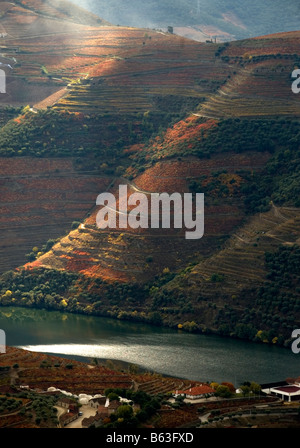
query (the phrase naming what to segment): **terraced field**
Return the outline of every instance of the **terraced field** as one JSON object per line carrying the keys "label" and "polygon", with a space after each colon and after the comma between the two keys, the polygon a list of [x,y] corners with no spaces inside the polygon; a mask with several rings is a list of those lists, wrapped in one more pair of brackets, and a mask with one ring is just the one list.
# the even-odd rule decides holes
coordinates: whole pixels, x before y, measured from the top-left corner
{"label": "terraced field", "polygon": [[[218,85],[224,82],[231,69],[221,61],[215,61],[214,48],[206,44],[200,44],[177,36],[161,34],[153,31],[109,26],[101,27],[89,27],[78,24],[74,30],[74,24],[68,24],[61,29],[47,33],[40,31],[38,36],[27,35],[25,29],[23,38],[13,37],[6,40],[5,53],[7,57],[14,61],[13,70],[9,76],[11,88],[8,92],[11,103],[14,99],[13,91],[18,85],[23,86],[25,81],[31,95],[35,98],[32,86],[36,85],[45,90],[44,100],[51,87],[51,93],[72,81],[76,81],[69,90],[69,95],[60,100],[55,108],[89,112],[95,109],[117,113],[146,112],[156,107],[153,97],[173,95],[182,98],[194,98],[195,105],[199,104],[208,93],[212,93]],[[219,68],[211,80],[217,62]],[[24,94],[23,105],[29,96]],[[82,79],[78,85],[77,79]],[[31,99],[30,104],[34,104]]]}
{"label": "terraced field", "polygon": [[[49,45],[56,36],[70,36],[91,29],[98,28],[109,23],[67,2],[52,0],[47,2],[36,0],[8,2],[1,2],[0,7],[1,17],[0,17],[1,51],[5,58],[3,62],[11,66],[12,70],[5,69],[7,73],[7,95],[1,95],[0,104],[27,105],[42,101],[48,96],[56,92],[62,84],[67,85],[66,81],[50,79],[41,72],[44,62],[39,60],[31,53],[32,43],[36,44],[33,54],[39,49],[38,43],[41,38],[48,42],[48,49],[43,48],[42,51],[46,56],[49,52]],[[54,58],[56,63],[62,60],[59,55],[55,53]]]}
{"label": "terraced field", "polygon": [[257,64],[253,67],[241,70],[234,76],[219,90],[217,94],[209,97],[199,110],[199,114],[206,117],[221,119],[227,117],[273,117],[282,116],[297,117],[300,115],[298,98],[291,92],[291,73],[293,69],[293,61],[290,60],[278,65],[275,69],[272,64]]}
{"label": "terraced field", "polygon": [[[96,224],[97,214],[100,208],[96,207],[86,219],[83,224],[63,238],[54,246],[50,252],[42,256],[35,262],[29,264],[27,268],[38,267],[43,267],[80,272],[92,277],[101,277],[106,279],[124,281],[144,281],[161,272],[164,268],[175,269],[181,269],[196,256],[203,258],[211,255],[235,228],[242,224],[245,217],[243,202],[240,198],[226,197],[216,206],[208,195],[205,216],[205,237],[199,240],[187,241],[184,234],[186,229],[136,229],[118,227],[114,230],[100,230]],[[119,194],[118,187],[128,182],[128,196],[137,191],[149,192],[148,198],[150,202],[150,193],[163,192],[173,193],[175,187],[178,192],[184,193],[189,191],[188,185],[191,179],[220,170],[227,170],[233,173],[238,169],[244,168],[257,171],[261,169],[269,155],[253,154],[232,154],[219,156],[208,161],[186,160],[182,162],[170,161],[159,163],[135,179],[134,184],[123,179],[117,180],[111,190],[118,199]],[[124,208],[124,198],[116,204],[121,212]]]}
{"label": "terraced field", "polygon": [[221,59],[236,67],[233,74],[224,86],[223,85],[215,95],[210,95],[198,111],[200,115],[211,118],[268,116],[272,117],[281,116],[299,117],[299,103],[297,97],[291,92],[291,74],[299,59],[299,45],[300,33],[297,31],[275,35],[265,36],[244,41],[233,42],[221,48]]}
{"label": "terraced field", "polygon": [[[239,229],[226,244],[225,248],[212,258],[201,263],[194,268],[188,277],[187,282],[197,287],[203,295],[213,297],[219,292],[225,295],[237,294],[241,290],[255,284],[256,286],[264,282],[266,273],[265,259],[264,254],[267,252],[274,252],[279,244],[292,245],[300,242],[300,216],[299,209],[287,208],[278,208],[273,205],[272,211],[265,213],[261,213],[252,218],[249,223]],[[224,281],[219,284],[211,282],[212,275],[217,274],[224,276]]]}
{"label": "terraced field", "polygon": [[[3,53],[10,59],[13,69],[9,76],[7,99],[12,103],[17,99],[23,105],[40,103],[45,107],[53,105],[60,110],[80,111],[88,113],[97,109],[107,113],[121,114],[142,113],[158,109],[157,97],[166,98],[172,95],[182,100],[193,98],[193,110],[200,106],[197,113],[205,117],[222,118],[230,116],[275,116],[279,115],[298,116],[299,110],[296,97],[291,92],[290,74],[299,54],[299,33],[294,32],[235,42],[225,45],[200,43],[178,36],[146,29],[138,29],[112,26],[91,15],[81,14],[75,9],[71,18],[69,8],[56,2],[25,1],[16,6],[5,6],[0,24],[7,34],[3,41]],[[54,94],[72,81],[67,94],[60,98],[46,100],[47,96]]]}
{"label": "terraced field", "polygon": [[[74,394],[86,393],[85,394],[95,393],[103,394],[106,388],[131,388],[132,384],[132,380],[128,375],[117,372],[110,371],[102,367],[98,367],[89,370],[87,368],[87,366],[74,366],[71,375],[69,369],[52,369],[49,371],[44,368],[27,369],[21,372],[20,373],[17,383],[29,385],[32,388],[37,388],[41,390],[46,390],[50,387],[54,386],[59,389],[65,390],[66,384],[68,385],[68,391]],[[88,371],[89,381],[89,382],[84,381]]]}
{"label": "terraced field", "polygon": [[0,163],[0,177],[1,193],[0,208],[1,212],[0,225],[1,230],[0,243],[0,251],[1,255],[0,268],[2,272],[10,268],[14,268],[26,262],[25,254],[31,251],[34,246],[40,247],[50,238],[57,238],[68,232],[73,221],[82,219],[86,216],[99,193],[109,185],[111,179],[87,173],[80,174],[75,171],[72,159],[37,159],[27,158],[10,160],[1,158]]}
{"label": "terraced field", "polygon": [[[0,19],[0,27],[3,31],[3,43],[2,50],[13,70],[8,74],[6,98],[1,98],[1,104],[35,105],[46,108],[55,104],[60,97],[50,97],[73,81],[74,85],[69,86],[69,94],[59,100],[56,108],[88,112],[98,110],[118,114],[146,112],[153,109],[157,110],[156,97],[172,95],[183,99],[194,98],[194,107],[199,104],[208,93],[212,93],[218,84],[222,84],[231,71],[227,64],[216,60],[214,45],[202,44],[177,36],[152,30],[113,26],[91,14],[87,13],[65,2],[31,0],[2,5],[3,14]],[[215,79],[211,82],[213,71]],[[219,70],[214,69],[216,62]]]}
{"label": "terraced field", "polygon": [[[20,369],[16,375],[14,381],[16,385],[26,385],[33,389],[38,389],[46,392],[49,387],[54,387],[75,394],[85,393],[86,394],[102,394],[106,388],[132,388],[133,384],[133,380],[130,375],[123,372],[115,371],[103,366],[95,366],[91,368],[86,363],[45,354],[30,352],[26,350],[11,347],[7,347],[7,352],[1,356],[0,366],[11,366],[17,363]],[[4,391],[6,386],[0,387]]]}
{"label": "terraced field", "polygon": [[[190,331],[219,324],[215,320],[226,305],[241,313],[259,298],[259,290],[248,292],[263,284],[266,279],[265,252],[299,243],[299,210],[288,206],[298,206],[299,146],[299,115],[298,98],[291,90],[291,72],[299,65],[300,31],[222,44],[201,43],[160,31],[115,26],[75,8],[73,13],[65,2],[33,0],[2,4],[0,21],[2,62],[10,66],[7,81],[8,93],[0,98],[2,106],[9,104],[25,106],[20,114],[2,109],[0,141],[0,153],[8,158],[0,160],[1,211],[0,224],[0,272],[25,263],[25,254],[35,246],[36,260],[12,274],[23,288],[17,296],[27,304],[67,307],[66,311],[93,312],[175,326],[182,321],[182,327]],[[100,230],[95,223],[99,209],[94,206],[97,195],[107,190],[117,195],[119,184],[128,184],[128,193],[143,192],[147,195],[160,192],[205,192],[205,232],[203,238],[193,241],[184,239],[184,229],[135,229],[118,225],[115,230]],[[52,296],[44,297],[38,284],[31,290],[31,281],[21,283],[37,271],[36,279],[54,276]],[[297,312],[298,302],[289,289],[278,298],[278,306],[289,300]],[[46,253],[36,253],[49,237],[60,238]],[[64,290],[59,292],[55,289],[64,275],[70,276]],[[2,294],[7,304],[11,298],[5,294],[12,286],[4,281]],[[271,322],[271,317],[267,315],[253,324]],[[282,327],[288,329],[290,324],[281,313]],[[31,294],[33,302],[26,301],[27,293]],[[275,203],[268,213],[271,197]],[[163,386],[153,382],[153,390]],[[70,232],[71,221],[76,222]]]}
{"label": "terraced field", "polygon": [[187,389],[191,383],[185,380],[177,380],[173,378],[168,378],[158,377],[156,378],[152,376],[147,377],[147,375],[143,375],[142,380],[144,382],[138,383],[138,378],[135,380],[138,384],[138,390],[154,396],[163,393],[165,394],[170,393],[174,393],[175,390],[182,390],[182,388]]}
{"label": "terraced field", "polygon": [[[105,112],[122,113],[145,112],[158,108],[153,99],[158,96],[166,97],[171,95],[180,98],[194,98],[199,104],[208,93],[214,91],[216,82],[224,83],[224,71],[229,70],[225,66],[218,72],[214,83],[210,83],[210,77],[215,64],[215,59],[213,51],[208,45],[200,44],[177,37],[159,34],[144,30],[147,40],[139,30],[128,30],[120,28],[117,31],[113,29],[108,30],[112,37],[116,37],[124,35],[122,43],[117,54],[112,46],[110,54],[104,55],[101,63],[95,64],[88,70],[89,81],[83,85],[74,86],[68,95],[61,100],[56,106],[57,109],[77,110],[78,106],[84,113],[99,107]],[[199,79],[206,80],[206,82],[198,83]],[[166,44],[168,48],[168,52],[163,48]],[[129,43],[126,49],[126,39]]]}

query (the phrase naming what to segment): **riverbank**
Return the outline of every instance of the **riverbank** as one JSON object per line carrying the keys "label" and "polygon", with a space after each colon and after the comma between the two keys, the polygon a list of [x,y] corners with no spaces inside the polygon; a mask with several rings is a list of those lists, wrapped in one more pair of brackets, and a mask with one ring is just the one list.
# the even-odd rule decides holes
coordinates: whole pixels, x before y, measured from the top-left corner
{"label": "riverbank", "polygon": [[[274,346],[290,349],[293,341],[292,337],[281,342],[276,338],[270,341],[265,339],[261,336],[250,339],[249,337],[238,337],[234,334],[228,335],[217,329],[216,328],[202,327],[191,325],[191,322],[187,322],[188,325],[176,324],[172,324],[161,319],[145,316],[141,313],[132,314],[128,315],[124,312],[122,312],[121,316],[112,312],[88,312],[83,309],[78,310],[75,312],[61,307],[39,308],[40,307],[34,308],[19,304],[17,305],[13,302],[6,301],[8,302],[4,305],[0,302],[0,312],[2,307],[6,308],[8,307],[30,309],[52,312],[59,312],[64,314],[88,316],[99,318],[112,319],[116,321],[125,322],[150,326],[154,328],[158,327],[191,334],[223,337],[221,338],[250,342],[254,344]],[[160,313],[156,312],[154,313],[157,315]],[[262,331],[257,334],[262,333]]]}
{"label": "riverbank", "polygon": [[[62,397],[82,400],[101,395],[108,394],[107,389],[114,390],[125,399],[127,393],[119,391],[129,391],[138,398],[145,399],[149,402],[154,399],[157,405],[154,415],[148,415],[147,422],[143,417],[142,422],[154,428],[187,428],[198,427],[222,420],[218,416],[226,418],[234,415],[239,416],[243,409],[243,415],[251,408],[258,417],[258,408],[271,409],[281,402],[278,398],[252,394],[248,396],[238,396],[234,390],[230,397],[224,398],[218,397],[204,398],[200,400],[191,400],[177,401],[170,397],[177,390],[186,390],[190,388],[200,386],[199,382],[194,382],[190,380],[182,380],[170,377],[164,377],[156,373],[139,374],[119,371],[109,368],[73,360],[67,358],[38,353],[12,347],[8,347],[7,353],[0,356],[1,377],[0,394],[3,403],[0,427],[31,428],[57,428],[57,416],[53,411],[53,407]],[[17,412],[12,412],[6,405],[16,402]],[[136,427],[142,427],[139,421],[135,421]],[[96,409],[92,412],[95,416]],[[41,413],[41,405],[44,411]],[[22,409],[28,407],[28,411]]]}
{"label": "riverbank", "polygon": [[140,323],[121,321],[113,319],[50,311],[11,307],[0,307],[0,328],[6,331],[7,345],[20,347],[41,353],[51,353],[71,357],[83,357],[89,360],[95,359],[118,361],[125,363],[138,365],[140,369],[180,378],[185,378],[197,381],[228,381],[234,384],[250,380],[260,383],[281,381],[287,377],[299,377],[299,358],[289,350],[273,345],[259,344],[212,335],[193,334]]}

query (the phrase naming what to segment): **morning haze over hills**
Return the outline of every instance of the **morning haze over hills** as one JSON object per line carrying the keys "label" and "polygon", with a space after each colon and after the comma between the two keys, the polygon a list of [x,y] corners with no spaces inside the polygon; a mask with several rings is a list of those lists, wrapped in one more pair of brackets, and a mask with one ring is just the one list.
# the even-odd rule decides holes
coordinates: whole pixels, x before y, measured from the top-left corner
{"label": "morning haze over hills", "polygon": [[[133,2],[77,2],[93,11],[85,12],[65,0],[0,2],[1,61],[7,73],[7,93],[1,97],[0,170],[1,195],[0,234],[1,304],[52,309],[138,321],[207,333],[212,332],[228,336],[283,345],[289,344],[292,330],[299,327],[300,315],[300,230],[299,173],[300,109],[298,96],[292,92],[292,71],[300,66],[299,4],[290,1],[257,2],[200,2],[200,11],[196,1],[175,1],[166,13],[167,1],[141,3]],[[103,191],[117,192],[119,184],[128,185],[128,192],[205,192],[205,233],[202,239],[187,242],[179,230],[120,229],[104,232],[96,227],[96,196]],[[183,37],[187,32],[176,28],[189,29],[201,42]],[[153,29],[173,26],[175,33]],[[217,37],[217,42],[205,42],[209,38]]]}
{"label": "morning haze over hills", "polygon": [[216,38],[221,41],[234,40],[287,31],[293,31],[299,29],[300,7],[294,0],[269,0],[265,1],[257,0],[250,1],[220,0],[175,0],[171,2],[167,0],[150,0],[144,3],[137,0],[100,0],[96,2],[92,0],[72,0],[75,4],[81,6],[105,19],[111,23],[128,26],[167,29],[168,26],[173,26],[177,34],[203,41],[212,38]]}

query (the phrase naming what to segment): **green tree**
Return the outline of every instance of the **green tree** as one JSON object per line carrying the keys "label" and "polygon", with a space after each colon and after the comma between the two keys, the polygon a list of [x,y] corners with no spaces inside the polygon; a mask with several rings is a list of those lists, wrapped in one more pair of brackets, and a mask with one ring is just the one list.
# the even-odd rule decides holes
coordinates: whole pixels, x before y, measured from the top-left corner
{"label": "green tree", "polygon": [[249,395],[250,391],[251,391],[250,386],[246,385],[244,385],[239,388],[241,389],[244,396]]}
{"label": "green tree", "polygon": [[125,404],[123,405],[122,405],[118,408],[117,413],[118,418],[122,418],[127,419],[132,417],[133,413],[133,408],[129,405]]}
{"label": "green tree", "polygon": [[223,385],[219,385],[216,390],[216,395],[223,398],[227,398],[231,397],[232,394],[228,386]]}
{"label": "green tree", "polygon": [[258,383],[252,382],[251,382],[250,386],[250,390],[255,394],[259,394],[261,391],[261,387]]}
{"label": "green tree", "polygon": [[113,392],[112,392],[108,394],[107,397],[110,401],[114,401],[115,400],[119,401],[120,399],[119,400],[119,395]]}

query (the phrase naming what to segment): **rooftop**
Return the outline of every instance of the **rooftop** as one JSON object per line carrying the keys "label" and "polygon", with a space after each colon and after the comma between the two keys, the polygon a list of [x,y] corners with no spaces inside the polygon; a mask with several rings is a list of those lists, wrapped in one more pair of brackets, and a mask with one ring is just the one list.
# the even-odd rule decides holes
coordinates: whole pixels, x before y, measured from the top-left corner
{"label": "rooftop", "polygon": [[185,390],[179,390],[175,392],[178,394],[184,394],[194,396],[202,395],[207,394],[215,393],[214,389],[207,385],[201,385]]}
{"label": "rooftop", "polygon": [[287,386],[277,387],[273,388],[274,390],[285,393],[289,393],[290,394],[295,393],[300,394],[300,387],[293,385],[289,385],[291,386]]}

